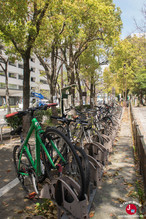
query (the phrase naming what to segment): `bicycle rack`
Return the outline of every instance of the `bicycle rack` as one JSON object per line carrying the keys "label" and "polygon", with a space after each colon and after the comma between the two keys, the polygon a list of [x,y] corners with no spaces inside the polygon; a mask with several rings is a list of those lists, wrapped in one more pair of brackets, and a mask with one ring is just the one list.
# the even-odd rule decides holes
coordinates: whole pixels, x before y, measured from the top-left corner
{"label": "bicycle rack", "polygon": [[[46,183],[41,191],[40,198],[45,198],[50,199],[57,204],[58,210],[58,219],[60,219],[66,217],[69,219],[88,219],[88,199],[86,195],[85,194],[85,199],[82,201],[80,201],[75,193],[71,188],[72,185],[77,191],[80,187],[74,180],[68,177],[65,176],[60,178],[52,180],[51,183]],[[69,198],[65,196],[67,195],[65,194],[69,194]],[[63,216],[61,216],[62,212],[64,212]]]}
{"label": "bicycle rack", "polygon": [[[112,140],[109,138],[110,137],[104,134],[101,134],[102,139],[103,137],[104,142],[103,146],[110,152],[112,151]],[[98,142],[98,135],[94,135],[93,138],[93,142]]]}
{"label": "bicycle rack", "polygon": [[90,142],[92,143],[88,143],[84,144],[84,149],[86,153],[87,154],[91,156],[96,159],[96,160],[101,162],[101,163],[105,164],[109,161],[107,160],[108,154],[108,150],[101,144],[97,142]]}
{"label": "bicycle rack", "polygon": [[[52,181],[46,180],[46,183],[44,184],[40,194],[40,198],[44,198],[52,200],[57,206],[58,210],[58,219],[89,219],[89,214],[90,210],[94,197],[96,193],[97,187],[101,185],[101,179],[103,170],[103,166],[92,157],[89,154],[88,156],[90,168],[90,177],[89,196],[85,195],[85,199],[81,201],[80,202],[78,198],[75,191],[72,190],[72,187],[76,189],[76,191],[78,191],[80,187],[73,179],[67,176],[62,176],[58,178],[53,179]],[[67,194],[69,194],[69,201],[66,195]],[[62,216],[62,212],[64,212],[63,214]]]}
{"label": "bicycle rack", "polygon": [[104,145],[107,150],[109,150],[109,152],[112,152],[112,141],[107,135],[101,134],[102,137],[104,141]]}
{"label": "bicycle rack", "polygon": [[90,167],[90,181],[92,184],[93,189],[96,189],[98,185],[99,186],[101,185],[101,181],[103,172],[103,165],[94,159],[92,156],[88,155],[87,154],[88,158]]}
{"label": "bicycle rack", "polygon": [[[104,145],[103,145],[98,142],[96,142],[96,135],[94,142],[90,143],[86,143],[84,146],[84,149],[87,155],[89,161],[90,169],[90,182],[88,195],[85,195],[85,199],[81,201],[80,202],[76,194],[80,188],[80,186],[71,178],[66,176],[62,176],[54,179],[45,183],[41,191],[40,198],[46,198],[51,200],[57,205],[58,211],[58,219],[89,219],[89,214],[90,210],[97,188],[101,185],[101,181],[103,172],[103,167],[102,163],[106,164],[108,159],[108,152],[112,152],[112,144],[113,140],[115,137],[117,132],[116,128],[113,128],[112,132],[109,137],[103,134],[102,135],[102,136],[104,140]],[[72,191],[74,190],[71,188],[75,188],[76,191]]]}

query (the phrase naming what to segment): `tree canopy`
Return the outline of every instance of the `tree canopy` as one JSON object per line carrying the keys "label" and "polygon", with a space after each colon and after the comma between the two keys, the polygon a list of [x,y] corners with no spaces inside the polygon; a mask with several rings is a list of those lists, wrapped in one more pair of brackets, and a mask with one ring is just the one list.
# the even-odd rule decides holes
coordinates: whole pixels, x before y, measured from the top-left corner
{"label": "tree canopy", "polygon": [[[11,43],[15,52],[21,55],[24,63],[23,97],[24,105],[23,103],[24,108],[27,108],[29,104],[30,84],[30,74],[29,61],[30,55],[34,50],[32,49],[38,49],[44,57],[48,58],[49,54],[53,51],[62,51],[53,54],[53,57],[57,57],[61,62],[65,64],[67,70],[69,83],[74,83],[74,68],[76,63],[81,55],[90,45],[90,43],[96,41],[96,45],[102,44],[110,47],[118,38],[122,24],[120,16],[121,12],[120,9],[115,7],[112,0],[65,0],[67,1],[59,0],[4,0],[0,2],[0,37],[6,42]],[[55,59],[51,61],[53,66]]]}
{"label": "tree canopy", "polygon": [[[146,57],[145,52],[145,44],[146,42],[144,37],[139,37],[133,36],[135,37],[128,37],[127,39],[121,40],[114,47],[112,56],[110,58],[110,70],[115,76],[116,74],[116,82],[121,93],[124,92],[130,92],[138,95],[142,95],[146,94],[146,76],[145,61]],[[127,91],[124,90],[126,89]]]}

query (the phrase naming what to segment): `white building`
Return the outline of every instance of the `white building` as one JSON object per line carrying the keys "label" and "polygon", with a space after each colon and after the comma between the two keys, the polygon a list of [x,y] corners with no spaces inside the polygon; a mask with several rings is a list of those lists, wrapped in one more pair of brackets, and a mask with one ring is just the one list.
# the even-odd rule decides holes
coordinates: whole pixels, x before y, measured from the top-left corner
{"label": "white building", "polygon": [[[13,105],[14,105],[22,99],[23,95],[23,62],[19,61],[14,62],[16,63],[9,62],[8,67],[8,82],[9,86],[10,104]],[[40,93],[43,91],[47,91],[45,92],[49,93],[49,86],[47,83],[47,78],[46,80],[45,76],[40,76],[41,71],[45,71],[43,67],[36,56],[32,56],[30,60],[30,90],[32,90],[36,92]],[[0,106],[4,104],[5,102],[5,75],[0,65]],[[4,64],[3,63],[2,59],[0,59],[0,63]]]}

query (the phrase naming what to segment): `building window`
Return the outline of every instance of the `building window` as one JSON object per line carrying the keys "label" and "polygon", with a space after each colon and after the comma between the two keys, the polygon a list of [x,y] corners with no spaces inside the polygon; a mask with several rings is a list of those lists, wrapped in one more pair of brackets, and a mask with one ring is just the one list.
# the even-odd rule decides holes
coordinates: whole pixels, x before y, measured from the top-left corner
{"label": "building window", "polygon": [[17,76],[15,73],[10,73],[8,74],[10,78],[15,78],[16,80]]}
{"label": "building window", "polygon": [[33,77],[31,77],[31,82],[35,82],[35,78]]}
{"label": "building window", "polygon": [[23,86],[19,86],[19,90],[23,90]]}
{"label": "building window", "polygon": [[5,83],[0,83],[0,88],[5,88],[5,86],[6,88]]}
{"label": "building window", "polygon": [[35,64],[35,58],[31,57],[30,59],[32,63],[33,61]]}
{"label": "building window", "polygon": [[40,83],[45,84],[47,84],[47,81],[45,80],[40,80]]}
{"label": "building window", "polygon": [[5,73],[2,71],[0,71],[0,76],[5,76]]}
{"label": "building window", "polygon": [[35,68],[31,67],[30,71],[35,72]]}
{"label": "building window", "polygon": [[35,87],[31,87],[31,89],[30,90],[35,92]]}
{"label": "building window", "polygon": [[17,89],[17,85],[13,84],[9,84],[8,87],[10,89]]}
{"label": "building window", "polygon": [[24,69],[22,68],[24,68],[23,64],[18,64],[18,68]]}
{"label": "building window", "polygon": [[23,78],[23,75],[19,75],[18,78],[21,80],[23,80],[24,76]]}
{"label": "building window", "polygon": [[9,60],[9,65],[16,67],[16,64],[10,61]]}

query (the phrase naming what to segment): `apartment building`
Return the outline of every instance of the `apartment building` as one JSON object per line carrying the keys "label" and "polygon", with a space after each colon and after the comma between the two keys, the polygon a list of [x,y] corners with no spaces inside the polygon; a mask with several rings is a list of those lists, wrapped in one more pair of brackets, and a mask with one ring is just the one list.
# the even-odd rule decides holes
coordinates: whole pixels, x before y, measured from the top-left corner
{"label": "apartment building", "polygon": [[[14,105],[22,100],[23,94],[23,62],[21,61],[15,61],[15,63],[13,63],[9,61],[8,66],[8,82],[9,86],[10,104],[13,105]],[[31,91],[34,91],[40,93],[45,92],[49,94],[49,86],[45,77],[46,76],[41,76],[40,73],[45,70],[44,69],[42,65],[40,63],[37,57],[34,55],[30,60],[30,87]],[[5,104],[5,75],[0,65],[0,106],[4,104]],[[2,59],[0,59],[0,63],[4,64]]]}

